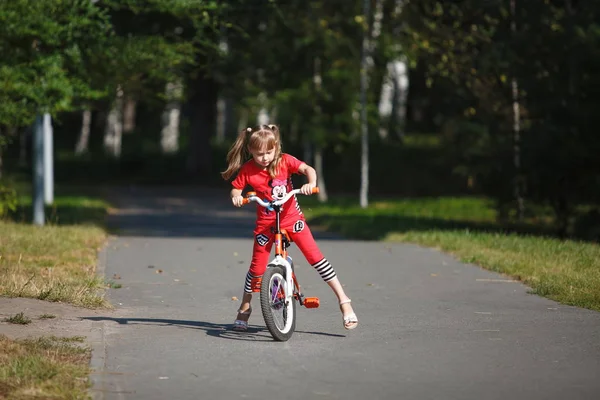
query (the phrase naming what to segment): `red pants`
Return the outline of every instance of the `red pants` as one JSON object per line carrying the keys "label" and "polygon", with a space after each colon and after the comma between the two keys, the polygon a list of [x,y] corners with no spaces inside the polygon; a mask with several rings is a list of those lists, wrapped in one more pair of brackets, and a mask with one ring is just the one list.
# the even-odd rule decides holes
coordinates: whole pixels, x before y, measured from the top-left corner
{"label": "red pants", "polygon": [[[285,221],[281,223],[281,229],[285,229],[292,240],[298,247],[310,265],[314,265],[325,258],[318,247],[308,226],[303,218],[299,216],[297,220]],[[254,232],[255,238],[251,263],[249,273],[253,276],[257,277],[263,275],[268,264],[273,243],[274,235],[272,232],[273,225],[257,225]]]}

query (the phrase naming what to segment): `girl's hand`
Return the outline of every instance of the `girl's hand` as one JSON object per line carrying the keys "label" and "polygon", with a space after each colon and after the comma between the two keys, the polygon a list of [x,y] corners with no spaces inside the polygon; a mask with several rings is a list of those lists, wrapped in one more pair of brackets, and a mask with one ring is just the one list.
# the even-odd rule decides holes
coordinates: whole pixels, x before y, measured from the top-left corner
{"label": "girl's hand", "polygon": [[307,183],[300,188],[300,192],[305,195],[310,195],[313,193],[313,189],[317,186],[315,184]]}
{"label": "girl's hand", "polygon": [[236,196],[232,197],[232,202],[235,207],[242,207],[243,203],[244,197],[240,195],[241,196]]}

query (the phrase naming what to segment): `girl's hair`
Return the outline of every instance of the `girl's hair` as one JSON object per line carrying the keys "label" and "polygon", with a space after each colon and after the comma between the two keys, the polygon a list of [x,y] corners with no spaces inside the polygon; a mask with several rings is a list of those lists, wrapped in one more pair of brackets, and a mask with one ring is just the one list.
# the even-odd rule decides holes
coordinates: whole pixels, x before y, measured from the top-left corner
{"label": "girl's hair", "polygon": [[268,167],[269,175],[274,179],[278,171],[279,164],[282,158],[281,143],[279,131],[277,125],[261,125],[254,128],[249,127],[241,131],[227,154],[227,158],[228,168],[220,174],[226,180],[230,179],[242,166],[249,158],[251,151],[259,151],[262,149],[270,150],[275,148],[275,154],[273,162]]}

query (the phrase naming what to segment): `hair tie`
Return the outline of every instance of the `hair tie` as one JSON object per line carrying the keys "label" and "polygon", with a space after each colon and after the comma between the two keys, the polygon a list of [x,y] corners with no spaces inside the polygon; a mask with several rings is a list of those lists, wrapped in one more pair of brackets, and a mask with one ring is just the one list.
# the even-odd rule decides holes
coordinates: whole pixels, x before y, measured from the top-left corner
{"label": "hair tie", "polygon": [[247,127],[249,128],[246,128],[246,132],[251,133],[252,132],[252,128],[251,127]]}
{"label": "hair tie", "polygon": [[271,124],[272,125],[268,125],[268,126],[272,131],[275,127],[275,125]]}

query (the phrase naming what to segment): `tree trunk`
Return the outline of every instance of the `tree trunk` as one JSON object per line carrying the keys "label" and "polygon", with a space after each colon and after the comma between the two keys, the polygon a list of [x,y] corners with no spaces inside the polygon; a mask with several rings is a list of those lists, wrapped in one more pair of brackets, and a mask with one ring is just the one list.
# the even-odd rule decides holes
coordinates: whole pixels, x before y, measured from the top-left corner
{"label": "tree trunk", "polygon": [[393,85],[393,97],[390,124],[390,130],[396,133],[397,137],[402,141],[405,135],[407,106],[407,100],[409,85],[408,64],[404,56],[391,62],[390,68],[392,72],[391,76]]}
{"label": "tree trunk", "polygon": [[296,118],[293,118],[290,124],[289,130],[289,134],[290,142],[294,144],[298,143],[299,139],[299,133],[298,122]]}
{"label": "tree trunk", "polygon": [[119,158],[121,154],[122,146],[123,116],[122,112],[123,108],[123,93],[122,88],[118,87],[111,111],[108,114],[104,137],[104,147],[106,152],[113,157]]}
{"label": "tree trunk", "polygon": [[226,116],[227,108],[227,104],[225,98],[220,94],[217,101],[217,111],[216,144],[222,144],[225,140],[226,132],[227,114]]}
{"label": "tree trunk", "polygon": [[265,92],[259,94],[258,99],[259,99],[260,107],[259,111],[257,115],[257,124],[260,125],[265,125],[269,124],[270,120],[270,116],[267,104],[267,96]]}
{"label": "tree trunk", "polygon": [[136,100],[132,99],[131,97],[127,96],[123,112],[123,132],[128,133],[134,131],[136,126],[136,110],[137,104]]}
{"label": "tree trunk", "polygon": [[[518,220],[523,222],[525,211],[524,200],[522,191],[523,185],[523,180],[521,166],[521,143],[520,132],[521,128],[519,94],[518,83],[514,71],[512,80],[511,78],[512,100],[513,124],[513,160],[515,171],[514,187],[513,187],[515,199],[517,203],[517,210]],[[510,2],[511,16],[511,31],[514,37],[516,30],[516,0],[511,0]]]}
{"label": "tree trunk", "polygon": [[[3,162],[2,157],[3,155],[2,151],[3,149],[1,143],[0,146],[0,180],[3,176]],[[0,133],[0,139],[2,136],[1,131]]]}
{"label": "tree trunk", "polygon": [[315,162],[315,168],[318,178],[318,185],[319,189],[318,198],[321,203],[328,201],[328,196],[326,186],[324,174],[323,163],[323,156],[321,147],[317,147],[314,154]]}
{"label": "tree trunk", "polygon": [[245,107],[241,112],[241,114],[238,121],[238,126],[237,131],[238,133],[244,130],[248,127],[249,127],[248,122],[248,111]]}
{"label": "tree trunk", "polygon": [[[386,66],[386,74],[382,86],[379,106],[380,124],[380,130],[379,134],[382,139],[389,137],[389,132],[395,132],[396,136],[402,141],[404,136],[406,121],[408,88],[409,84],[409,70],[406,58],[403,54],[401,45],[397,44],[395,50],[400,56],[388,62]],[[392,15],[392,19],[399,20],[406,0],[396,0]],[[398,26],[394,31],[394,35],[400,35]]]}
{"label": "tree trunk", "polygon": [[30,133],[30,128],[26,128],[21,130],[19,137],[19,144],[20,148],[19,153],[19,158],[18,164],[21,168],[28,164],[28,157],[27,153],[28,145],[28,137]]}
{"label": "tree trunk", "polygon": [[[362,209],[368,207],[369,173],[369,150],[367,110],[367,101],[368,79],[367,71],[368,65],[368,61],[370,57],[369,50],[369,29],[363,30],[363,37],[361,61],[360,88],[361,86],[360,99],[361,104],[360,111],[361,141],[361,174],[360,197],[360,205]],[[364,0],[363,7],[363,12],[365,20],[368,24],[370,17],[370,0]]]}
{"label": "tree trunk", "polygon": [[182,94],[182,86],[181,82],[169,82],[166,86],[166,91],[167,103],[163,112],[162,119],[161,144],[161,149],[163,154],[172,154],[178,152],[179,148],[179,127],[181,111],[181,105],[180,101]]}
{"label": "tree trunk", "polygon": [[89,140],[91,129],[91,125],[92,115],[91,110],[87,109],[82,112],[82,123],[79,137],[76,146],[75,150],[75,154],[79,155],[87,153],[89,150]]}
{"label": "tree trunk", "polygon": [[[314,156],[315,158],[314,162],[318,179],[319,191],[318,198],[320,202],[325,202],[328,200],[328,196],[326,188],[325,178],[323,172],[323,155],[322,157],[323,147],[322,143],[325,141],[325,138],[320,137],[315,139],[316,145]],[[322,84],[321,61],[319,57],[315,57],[314,61],[313,80],[315,91],[314,110],[316,124],[321,124],[321,118],[322,110],[320,104]]]}
{"label": "tree trunk", "polygon": [[191,118],[189,144],[189,151],[187,163],[188,172],[194,175],[204,174],[207,175],[211,173],[211,168],[212,162],[210,140],[213,135],[215,128],[216,105],[217,99],[217,88],[215,82],[211,78],[203,77],[199,77],[190,88],[192,92],[189,102]]}

